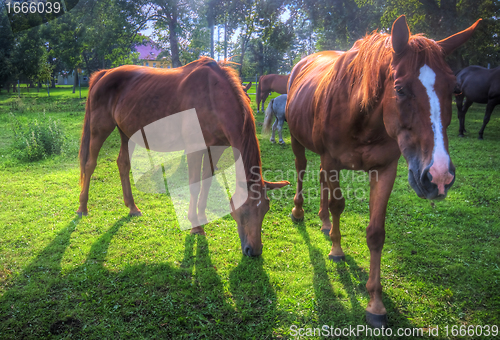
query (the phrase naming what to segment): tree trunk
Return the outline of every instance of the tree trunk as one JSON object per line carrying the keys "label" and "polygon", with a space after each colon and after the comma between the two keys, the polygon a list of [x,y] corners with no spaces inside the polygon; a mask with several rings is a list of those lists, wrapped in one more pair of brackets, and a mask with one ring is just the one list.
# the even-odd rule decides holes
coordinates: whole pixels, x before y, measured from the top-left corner
{"label": "tree trunk", "polygon": [[171,50],[172,64],[173,68],[182,66],[179,57],[179,51],[177,33],[177,4],[173,4],[171,16],[169,22],[169,38]]}
{"label": "tree trunk", "polygon": [[239,69],[239,76],[242,77],[242,70],[244,62],[244,58],[246,50],[247,44],[247,38],[244,36],[242,36],[241,56],[241,57]]}
{"label": "tree trunk", "polygon": [[224,27],[224,60],[227,60],[227,20],[225,20]]}
{"label": "tree trunk", "polygon": [[210,56],[213,60],[214,58],[214,36],[213,38],[214,32],[214,27],[213,22],[209,24],[210,26]]}
{"label": "tree trunk", "polygon": [[73,92],[72,92],[74,95],[76,87],[78,80],[78,71],[75,67],[74,73],[75,72],[74,82],[73,87]]}

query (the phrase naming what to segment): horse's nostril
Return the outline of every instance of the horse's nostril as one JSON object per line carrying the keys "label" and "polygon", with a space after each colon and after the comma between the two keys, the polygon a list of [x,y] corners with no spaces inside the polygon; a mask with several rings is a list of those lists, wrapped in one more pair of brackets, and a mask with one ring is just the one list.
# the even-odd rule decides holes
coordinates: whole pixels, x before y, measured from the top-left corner
{"label": "horse's nostril", "polygon": [[428,180],[430,181],[428,182],[432,182],[432,178],[433,180],[432,176],[428,170],[426,174]]}
{"label": "horse's nostril", "polygon": [[433,177],[432,176],[430,173],[429,168],[427,168],[423,170],[421,177],[421,181],[423,185],[430,185],[432,182]]}
{"label": "horse's nostril", "polygon": [[244,253],[245,255],[250,257],[253,256],[253,251],[251,247],[250,246],[246,246],[244,249]]}

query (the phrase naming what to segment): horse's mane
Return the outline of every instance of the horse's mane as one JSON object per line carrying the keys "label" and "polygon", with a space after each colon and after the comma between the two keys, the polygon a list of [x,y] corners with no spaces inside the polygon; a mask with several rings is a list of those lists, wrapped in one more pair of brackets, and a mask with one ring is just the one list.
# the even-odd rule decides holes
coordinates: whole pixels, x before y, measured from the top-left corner
{"label": "horse's mane", "polygon": [[[241,112],[243,115],[244,121],[241,133],[243,138],[242,145],[242,150],[239,150],[245,167],[247,182],[255,182],[262,181],[263,177],[258,175],[261,171],[261,162],[259,144],[256,135],[255,120],[250,105],[250,99],[245,94],[242,88],[240,79],[235,69],[227,65],[237,64],[227,60],[223,60],[217,64],[223,72],[223,74],[230,84],[241,108]],[[213,60],[207,57],[203,57],[199,60],[202,62],[214,62]],[[257,174],[249,168],[248,167],[258,165],[259,169]]]}
{"label": "horse's mane", "polygon": [[[329,91],[335,91],[345,82],[350,85],[349,90],[349,96],[355,90],[359,95],[359,103],[361,110],[366,110],[379,100],[379,96],[384,87],[384,83],[387,77],[392,77],[392,71],[391,63],[393,60],[393,51],[391,41],[391,35],[374,32],[357,41],[351,49],[343,56],[348,58],[350,54],[354,53],[355,55],[346,67],[333,67],[328,71],[328,75],[321,80],[326,84],[319,85]],[[443,69],[450,69],[445,61],[443,52],[441,48],[434,40],[427,38],[420,34],[410,36],[407,47],[404,52],[396,56],[400,60],[404,58],[408,68],[415,71],[425,63]]]}
{"label": "horse's mane", "polygon": [[105,69],[94,72],[89,79],[89,91],[95,84],[99,80],[110,70]]}

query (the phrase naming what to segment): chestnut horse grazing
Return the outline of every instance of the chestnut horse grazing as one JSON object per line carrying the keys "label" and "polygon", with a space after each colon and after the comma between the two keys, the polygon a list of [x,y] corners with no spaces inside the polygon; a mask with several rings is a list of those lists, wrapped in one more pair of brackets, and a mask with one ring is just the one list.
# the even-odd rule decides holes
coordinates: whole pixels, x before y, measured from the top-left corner
{"label": "chestnut horse grazing", "polygon": [[[206,146],[231,146],[241,153],[245,176],[241,187],[247,186],[248,194],[238,204],[239,208],[232,210],[231,214],[237,223],[243,253],[248,256],[258,256],[262,253],[261,229],[264,216],[269,209],[269,200],[266,194],[267,189],[279,188],[289,183],[283,182],[273,183],[262,181],[260,153],[250,101],[245,95],[236,73],[230,67],[222,67],[210,58],[202,58],[183,67],[172,69],[158,69],[134,66],[124,66],[109,70],[100,71],[91,78],[80,149],[81,185],[79,215],[88,215],[87,207],[90,179],[95,168],[99,151],[107,137],[117,126],[121,137],[121,149],[117,160],[123,191],[125,205],[130,208],[130,215],[142,215],[134,202],[129,176],[131,165],[129,157],[129,139],[138,131],[144,132],[144,127],[163,118],[186,110],[195,109]],[[193,227],[191,233],[205,234],[200,222],[206,219],[205,211],[209,186],[200,186],[200,180],[203,156],[208,153],[204,152],[187,153],[190,189],[190,201],[188,217]],[[162,137],[162,142],[173,144],[188,133],[190,127],[181,126],[170,130],[176,132]],[[214,167],[221,155],[212,154],[210,162],[203,161],[203,181],[213,175],[210,164]],[[231,205],[240,189],[236,186],[236,192],[231,199]],[[197,200],[201,187],[201,199]]]}
{"label": "chestnut horse grazing", "polygon": [[259,113],[260,103],[262,103],[262,112],[264,112],[264,105],[267,98],[272,91],[276,92],[280,94],[287,94],[287,84],[289,75],[282,75],[270,74],[268,75],[264,75],[259,78],[259,82],[257,88],[256,94],[257,110]]}
{"label": "chestnut horse grazing", "polygon": [[[396,175],[398,160],[402,152],[409,166],[408,181],[419,197],[429,199],[444,198],[455,179],[455,169],[449,155],[446,128],[450,124],[452,111],[452,94],[455,83],[455,78],[444,57],[469,39],[479,21],[469,28],[446,39],[436,42],[419,35],[410,35],[405,16],[401,16],[393,23],[391,35],[374,33],[359,41],[347,52],[327,51],[314,54],[303,59],[294,67],[290,76],[286,116],[291,135],[291,146],[296,157],[295,162],[298,179],[291,220],[300,220],[304,218],[302,186],[303,175],[306,168],[305,147],[321,156],[321,203],[319,213],[322,223],[322,231],[328,231],[332,244],[330,259],[337,261],[345,259],[341,244],[339,221],[345,206],[345,200],[340,191],[338,172],[342,169],[361,170],[369,172],[370,186],[370,221],[366,231],[367,244],[370,251],[370,269],[368,281],[366,285],[370,298],[366,311],[367,322],[374,327],[383,327],[386,323],[386,309],[382,301],[382,287],[380,281],[380,264],[385,235],[384,229],[386,209]],[[333,218],[330,222],[328,208]]]}
{"label": "chestnut horse grazing", "polygon": [[500,67],[489,69],[479,66],[474,65],[465,68],[457,74],[456,102],[457,106],[459,123],[459,136],[463,138],[465,130],[465,116],[467,111],[473,102],[487,104],[482,126],[479,132],[479,139],[482,140],[484,131],[487,124],[496,105],[500,104]]}

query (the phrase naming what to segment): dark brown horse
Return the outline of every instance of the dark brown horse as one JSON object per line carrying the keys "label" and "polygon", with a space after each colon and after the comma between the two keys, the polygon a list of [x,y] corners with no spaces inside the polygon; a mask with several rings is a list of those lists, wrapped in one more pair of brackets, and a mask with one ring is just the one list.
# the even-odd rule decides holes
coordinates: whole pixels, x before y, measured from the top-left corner
{"label": "dark brown horse", "polygon": [[[455,77],[445,61],[445,56],[469,39],[477,24],[449,38],[436,42],[419,35],[411,36],[404,15],[394,22],[391,35],[374,33],[357,42],[348,52],[329,51],[317,53],[302,59],[293,69],[290,77],[286,115],[291,135],[291,146],[296,157],[295,162],[298,179],[291,220],[300,220],[304,218],[302,186],[303,175],[306,168],[305,148],[321,155],[321,204],[319,214],[323,225],[321,229],[329,232],[332,246],[329,256],[334,262],[345,259],[341,244],[339,221],[345,206],[345,199],[341,194],[338,174],[341,169],[362,170],[369,172],[370,186],[370,222],[366,231],[367,244],[370,251],[370,269],[368,281],[366,285],[370,298],[366,311],[367,322],[373,326],[380,327],[386,323],[386,310],[382,301],[382,287],[380,283],[380,269],[381,253],[385,238],[385,217],[387,204],[396,175],[398,160],[402,152],[409,166],[409,182],[419,197],[431,199],[445,197],[455,178],[455,170],[449,156],[446,129],[451,120],[452,106],[451,98],[455,83]],[[330,222],[328,208],[334,221]]]}
{"label": "dark brown horse", "polygon": [[260,103],[262,103],[262,112],[264,112],[264,105],[267,98],[272,91],[276,92],[280,94],[287,94],[287,84],[289,75],[285,75],[267,74],[269,75],[264,75],[259,78],[259,82],[257,88],[256,94],[257,110],[259,113]]}
{"label": "dark brown horse", "polygon": [[465,116],[467,111],[473,102],[487,104],[483,124],[479,132],[479,139],[483,140],[483,134],[486,126],[496,105],[500,104],[500,67],[489,69],[478,66],[469,66],[460,71],[457,75],[456,101],[458,113],[459,125],[459,136],[463,137],[465,130]]}
{"label": "dark brown horse", "polygon": [[[244,167],[244,177],[231,200],[232,207],[235,196],[240,199],[239,208],[230,213],[237,222],[243,253],[249,256],[256,256],[262,253],[261,230],[263,219],[269,208],[269,201],[265,190],[282,187],[289,182],[270,183],[262,180],[260,153],[255,130],[255,124],[249,102],[243,91],[236,73],[230,67],[222,67],[210,58],[202,58],[183,67],[172,69],[158,69],[134,66],[124,66],[109,70],[100,71],[92,77],[88,96],[80,149],[81,182],[82,188],[78,213],[86,216],[90,180],[96,165],[99,150],[110,133],[117,127],[121,137],[121,148],[117,161],[119,169],[125,204],[130,210],[130,215],[142,215],[133,200],[129,176],[131,165],[129,155],[129,140],[138,130],[144,134],[144,127],[163,118],[186,110],[195,109],[206,146],[231,146],[240,152]],[[211,155],[211,161],[207,162],[206,152],[187,152],[189,178],[190,188],[190,203],[188,217],[193,227],[190,232],[204,234],[202,221],[206,220],[205,209],[210,182],[201,188],[200,175],[205,180],[214,175],[212,170],[221,155]],[[189,135],[191,126],[180,126],[170,134],[161,137],[162,145],[175,145]],[[248,196],[239,195],[244,188]],[[202,161],[204,154],[203,173],[201,175]],[[197,200],[201,189],[201,199]]]}

